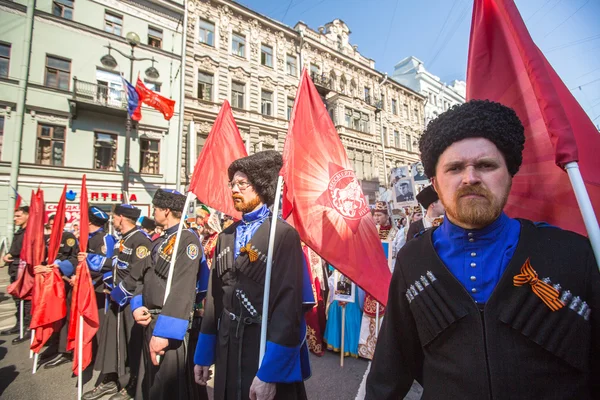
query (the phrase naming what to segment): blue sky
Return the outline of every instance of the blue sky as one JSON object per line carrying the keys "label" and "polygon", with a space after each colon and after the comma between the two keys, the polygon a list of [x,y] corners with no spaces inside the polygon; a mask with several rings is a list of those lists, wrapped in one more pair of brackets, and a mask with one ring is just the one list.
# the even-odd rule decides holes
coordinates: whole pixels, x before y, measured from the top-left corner
{"label": "blue sky", "polygon": [[[375,60],[377,70],[392,74],[395,63],[412,54],[423,61],[427,69],[447,82],[457,79],[465,79],[469,36],[473,0],[366,0],[237,0],[242,4],[256,11],[293,27],[300,20],[315,29],[336,18],[342,19],[352,31],[350,42],[359,46],[359,51],[364,55]],[[516,0],[516,4],[534,40],[597,126],[600,126],[600,0]]]}

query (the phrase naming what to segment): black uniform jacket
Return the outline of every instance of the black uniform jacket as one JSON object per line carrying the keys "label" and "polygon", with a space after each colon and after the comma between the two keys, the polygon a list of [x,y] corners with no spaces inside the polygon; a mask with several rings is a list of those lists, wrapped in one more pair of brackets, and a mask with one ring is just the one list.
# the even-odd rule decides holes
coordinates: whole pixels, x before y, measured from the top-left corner
{"label": "black uniform jacket", "polygon": [[[390,288],[386,312],[367,382],[366,400],[401,399],[409,390],[414,378],[424,386],[423,399],[600,399],[600,275],[589,241],[580,235],[556,228],[536,227],[531,221],[521,220],[521,233],[514,255],[485,306],[479,306],[438,257],[432,243],[433,228],[406,244],[399,252]],[[553,285],[560,285],[561,295],[580,297],[578,306],[571,309],[572,302],[554,312],[533,292],[530,284],[515,286],[513,279],[528,260],[541,279],[548,277]],[[582,301],[586,302],[592,313],[582,310]]]}
{"label": "black uniform jacket", "polygon": [[121,240],[117,243],[113,257],[106,260],[105,267],[109,265],[113,267],[113,272],[105,274],[104,279],[108,286],[112,287],[111,294],[111,299],[121,306],[126,306],[133,296],[138,287],[142,282],[145,260],[150,255],[151,241],[147,235],[137,227],[135,227],[124,234]]}

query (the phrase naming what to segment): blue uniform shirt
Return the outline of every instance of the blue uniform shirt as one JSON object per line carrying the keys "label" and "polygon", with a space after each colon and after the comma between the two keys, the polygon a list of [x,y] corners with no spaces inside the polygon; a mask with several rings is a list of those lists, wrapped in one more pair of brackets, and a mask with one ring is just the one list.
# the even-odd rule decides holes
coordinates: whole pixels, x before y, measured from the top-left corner
{"label": "blue uniform shirt", "polygon": [[237,227],[234,248],[234,259],[237,259],[240,253],[240,249],[248,243],[254,234],[270,214],[270,211],[267,206],[263,204],[260,208],[254,211],[247,213],[242,216],[242,222]]}
{"label": "blue uniform shirt", "polygon": [[470,294],[476,303],[486,303],[515,252],[518,243],[520,232],[520,222],[502,213],[493,223],[480,230],[466,230],[455,225],[446,218],[440,227],[433,232],[432,238],[434,247],[440,259]]}

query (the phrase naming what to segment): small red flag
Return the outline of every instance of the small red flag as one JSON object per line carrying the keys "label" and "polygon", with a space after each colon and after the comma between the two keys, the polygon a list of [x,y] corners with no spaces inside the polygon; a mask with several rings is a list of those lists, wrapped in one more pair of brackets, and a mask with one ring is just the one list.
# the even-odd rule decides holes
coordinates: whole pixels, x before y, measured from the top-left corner
{"label": "small red flag", "polygon": [[32,190],[27,226],[24,235],[22,249],[20,255],[20,265],[17,280],[6,289],[8,293],[18,298],[25,300],[31,300],[34,281],[33,266],[41,264],[43,260],[45,251],[45,244],[43,235],[44,215],[44,211],[43,192],[39,191],[35,194]]}
{"label": "small red flag", "polygon": [[[66,300],[64,282],[57,267],[53,268],[52,272],[45,274],[36,274],[32,303],[32,310],[31,329],[35,329],[35,336],[31,345],[31,350],[38,353],[53,333],[60,328],[60,322],[66,315]],[[65,222],[66,196],[67,187],[65,184],[57,209],[48,247],[48,252],[47,263],[51,264],[56,260],[60,246]]]}
{"label": "small red flag", "polygon": [[22,201],[22,198],[20,194],[15,190],[16,198],[15,202],[15,206],[14,210],[16,211],[20,206]]}
{"label": "small red flag", "polygon": [[370,210],[334,125],[320,96],[304,69],[292,114],[283,153],[283,167],[281,171],[285,184],[283,206],[283,215],[298,231],[302,240],[314,251],[383,304],[387,304],[388,292],[391,275]]}
{"label": "small red flag", "polygon": [[[81,359],[82,365],[82,371],[88,367],[92,359],[92,340],[98,330],[99,324],[98,310],[94,288],[86,261],[84,260],[78,264],[76,271],[75,282],[73,287],[67,344],[67,350],[74,350],[72,370],[76,376],[78,373],[78,365]],[[89,231],[88,200],[86,181],[86,174],[82,179],[82,187],[80,201],[80,231],[79,244],[81,252],[87,252],[87,248]],[[82,353],[80,356],[78,342],[80,329],[82,329]],[[83,322],[82,327],[79,322],[82,316]]]}
{"label": "small red flag", "polygon": [[514,109],[524,125],[526,138],[522,167],[513,180],[512,188],[505,210],[510,216],[545,222],[586,235],[586,231],[568,175],[562,168],[569,162],[577,161],[597,216],[600,212],[600,136],[593,124],[531,38],[513,0],[475,0],[474,5],[471,30],[467,77],[467,99],[487,99],[501,103]]}
{"label": "small red flag", "polygon": [[229,102],[225,100],[198,158],[191,180],[189,191],[193,192],[201,202],[236,219],[241,219],[241,213],[235,210],[232,199],[232,194],[228,187],[228,167],[233,161],[247,156],[246,148],[234,119]]}
{"label": "small red flag", "polygon": [[138,78],[136,84],[136,89],[139,95],[142,102],[153,108],[157,110],[163,114],[166,120],[170,120],[172,118],[174,111],[175,101],[167,98],[147,88],[142,81]]}

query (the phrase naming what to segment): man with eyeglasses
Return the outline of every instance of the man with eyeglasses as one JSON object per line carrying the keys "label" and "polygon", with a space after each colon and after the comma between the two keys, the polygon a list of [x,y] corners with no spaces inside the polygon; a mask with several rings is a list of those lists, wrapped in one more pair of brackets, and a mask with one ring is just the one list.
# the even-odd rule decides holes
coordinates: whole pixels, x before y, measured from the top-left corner
{"label": "man with eyeglasses", "polygon": [[[272,219],[269,208],[274,202],[278,173],[282,166],[282,157],[277,151],[264,151],[235,161],[229,166],[228,173],[235,208],[243,213],[242,219],[228,227],[219,235],[214,255],[203,321],[194,357],[196,382],[204,386],[211,377],[210,366],[215,363],[214,399],[306,399],[303,381],[310,373],[305,337],[306,327],[304,320],[303,293],[313,294],[309,286],[304,293],[304,275],[306,271],[300,239],[296,230],[282,220],[277,220],[270,289],[269,316],[262,316],[263,302],[269,235]],[[262,318],[268,318],[266,351],[262,362],[259,366],[259,350]]]}

